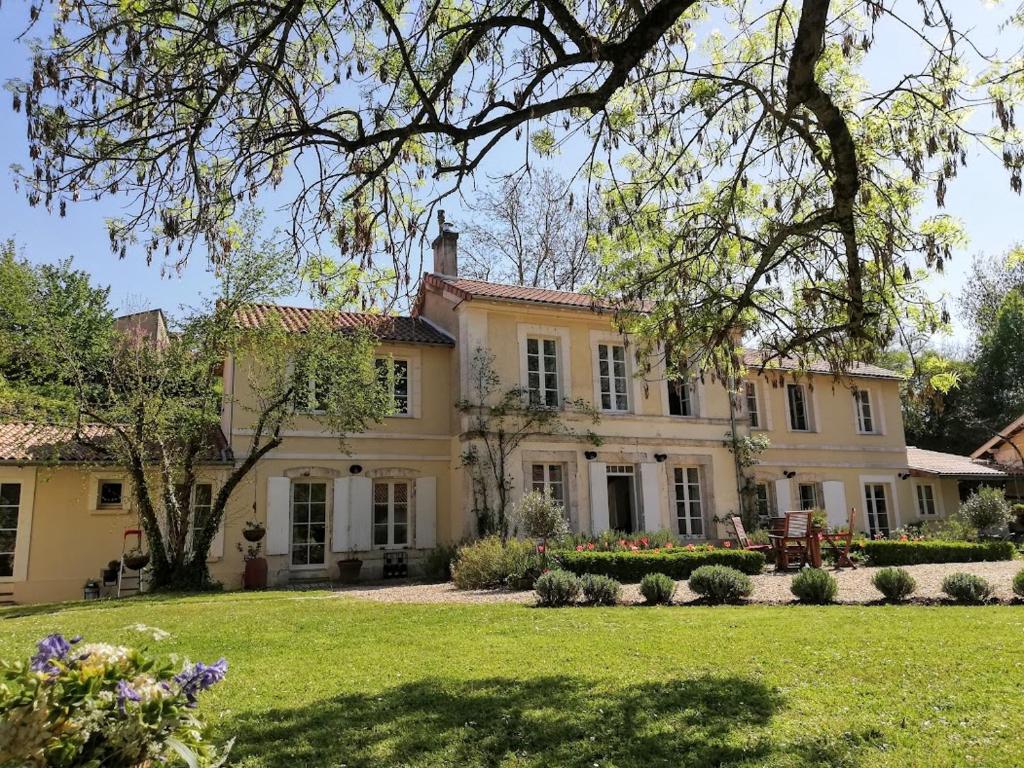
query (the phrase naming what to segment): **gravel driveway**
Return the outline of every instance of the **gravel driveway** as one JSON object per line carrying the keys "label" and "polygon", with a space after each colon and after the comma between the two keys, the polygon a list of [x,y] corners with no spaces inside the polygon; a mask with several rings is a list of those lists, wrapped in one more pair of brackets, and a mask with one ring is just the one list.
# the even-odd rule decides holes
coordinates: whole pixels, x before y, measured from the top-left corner
{"label": "gravel driveway", "polygon": [[[532,604],[536,599],[532,591],[484,590],[459,591],[451,583],[433,584],[401,583],[336,588],[337,595],[387,603],[451,604],[512,603]],[[1010,580],[1024,565],[1020,561],[913,565],[907,568],[918,583],[915,599],[933,600],[943,598],[940,588],[943,577],[954,572],[968,572],[987,578],[994,586],[997,597],[1004,602],[1013,599]],[[839,583],[838,602],[856,604],[876,601],[881,597],[871,584],[871,576],[876,569],[862,566],[854,570],[831,571]],[[789,588],[793,574],[766,573],[752,577],[756,588],[751,602],[770,604],[787,603],[794,600]],[[624,585],[623,601],[627,603],[641,602],[638,585]],[[675,601],[684,603],[697,598],[683,582],[679,582]]]}

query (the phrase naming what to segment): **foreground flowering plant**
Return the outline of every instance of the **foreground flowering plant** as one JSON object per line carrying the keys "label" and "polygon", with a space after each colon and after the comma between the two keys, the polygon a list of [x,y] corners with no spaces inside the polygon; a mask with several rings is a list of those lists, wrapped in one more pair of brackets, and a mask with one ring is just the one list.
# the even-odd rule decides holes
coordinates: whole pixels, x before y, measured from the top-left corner
{"label": "foreground flowering plant", "polygon": [[218,766],[223,764],[227,750],[218,750],[206,739],[207,729],[196,712],[197,696],[225,678],[228,662],[185,664],[179,671],[135,648],[98,643],[84,643],[55,634],[41,640],[29,662],[0,662],[0,766],[122,766],[136,768],[152,766]]}

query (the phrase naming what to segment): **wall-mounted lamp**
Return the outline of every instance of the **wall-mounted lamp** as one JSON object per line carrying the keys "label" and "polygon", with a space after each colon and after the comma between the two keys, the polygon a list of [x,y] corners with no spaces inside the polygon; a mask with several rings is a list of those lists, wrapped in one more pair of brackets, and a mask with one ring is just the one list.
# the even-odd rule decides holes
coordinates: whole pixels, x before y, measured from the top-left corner
{"label": "wall-mounted lamp", "polygon": [[790,479],[794,478],[796,476],[796,472],[791,470],[789,471],[784,471],[783,474],[785,478]]}
{"label": "wall-mounted lamp", "polygon": [[666,461],[668,455],[664,453],[655,453],[654,456],[655,460],[660,463]]}
{"label": "wall-mounted lamp", "polygon": [[908,470],[907,472],[902,472],[898,474],[899,479],[904,480],[911,478],[911,474]]}
{"label": "wall-mounted lamp", "polygon": [[588,460],[594,460],[597,456],[597,451],[584,451],[584,457]]}
{"label": "wall-mounted lamp", "polygon": [[362,473],[363,468],[360,464],[354,464],[349,467],[350,473],[354,475]]}

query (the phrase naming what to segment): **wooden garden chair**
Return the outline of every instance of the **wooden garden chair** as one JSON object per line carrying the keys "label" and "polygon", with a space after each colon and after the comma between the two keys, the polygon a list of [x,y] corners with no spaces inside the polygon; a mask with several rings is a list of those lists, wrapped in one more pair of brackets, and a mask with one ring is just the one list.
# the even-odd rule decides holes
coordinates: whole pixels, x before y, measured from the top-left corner
{"label": "wooden garden chair", "polygon": [[730,521],[733,527],[736,538],[740,548],[747,550],[765,552],[771,550],[771,544],[759,544],[751,542],[745,530],[742,520],[739,516],[731,516]]}
{"label": "wooden garden chair", "polygon": [[770,535],[771,544],[775,554],[777,570],[788,570],[793,560],[799,558],[799,567],[803,567],[808,561],[808,544],[812,512],[808,511],[792,511],[786,513],[782,533]]}
{"label": "wooden garden chair", "polygon": [[850,551],[852,544],[856,515],[856,509],[851,507],[847,525],[845,531],[835,532],[822,532],[822,538],[837,556],[835,566],[837,570],[843,567],[849,567],[855,570],[856,566],[850,557]]}

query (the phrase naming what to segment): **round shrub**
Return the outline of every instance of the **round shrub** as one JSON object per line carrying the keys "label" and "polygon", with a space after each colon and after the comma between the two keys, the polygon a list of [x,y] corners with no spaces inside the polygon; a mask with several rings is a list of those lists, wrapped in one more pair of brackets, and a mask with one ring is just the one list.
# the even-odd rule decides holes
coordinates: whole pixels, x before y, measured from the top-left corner
{"label": "round shrub", "polygon": [[532,541],[512,539],[504,542],[497,536],[490,536],[460,547],[451,568],[452,579],[457,589],[493,589],[507,586],[514,589],[530,589],[540,570],[541,559]]}
{"label": "round shrub", "polygon": [[821,569],[813,568],[807,568],[794,576],[791,585],[791,590],[800,602],[812,604],[826,604],[833,601],[838,591],[838,586],[835,578],[829,573]]}
{"label": "round shrub", "polygon": [[960,572],[948,575],[943,580],[941,588],[943,592],[956,602],[968,604],[980,604],[985,602],[993,595],[993,587],[987,580],[974,574]]}
{"label": "round shrub", "polygon": [[982,486],[968,497],[960,506],[959,513],[962,518],[982,534],[992,530],[997,530],[1005,526],[1011,515],[1011,509],[1003,490],[988,486]]}
{"label": "round shrub", "polygon": [[584,602],[593,605],[615,605],[620,601],[622,587],[620,583],[614,579],[607,576],[592,574],[586,574],[581,579],[581,586]]}
{"label": "round shrub", "polygon": [[726,566],[714,565],[708,565],[696,569],[691,575],[688,581],[689,588],[694,592],[702,596],[709,602],[714,604],[731,603],[739,602],[753,593],[753,583],[750,577],[735,569]]}
{"label": "round shrub", "polygon": [[872,577],[872,585],[882,593],[886,600],[896,602],[904,600],[916,590],[916,582],[910,573],[905,568],[887,567],[879,570]]}
{"label": "round shrub", "polygon": [[675,581],[667,575],[660,573],[651,573],[644,576],[640,583],[640,591],[647,604],[670,604],[676,588]]}
{"label": "round shrub", "polygon": [[1016,574],[1012,582],[1012,587],[1013,593],[1019,597],[1024,598],[1024,570],[1022,570]]}
{"label": "round shrub", "polygon": [[579,597],[581,589],[580,578],[574,574],[561,570],[551,570],[540,575],[537,579],[534,587],[538,597],[538,605],[549,607],[557,607],[571,604]]}

